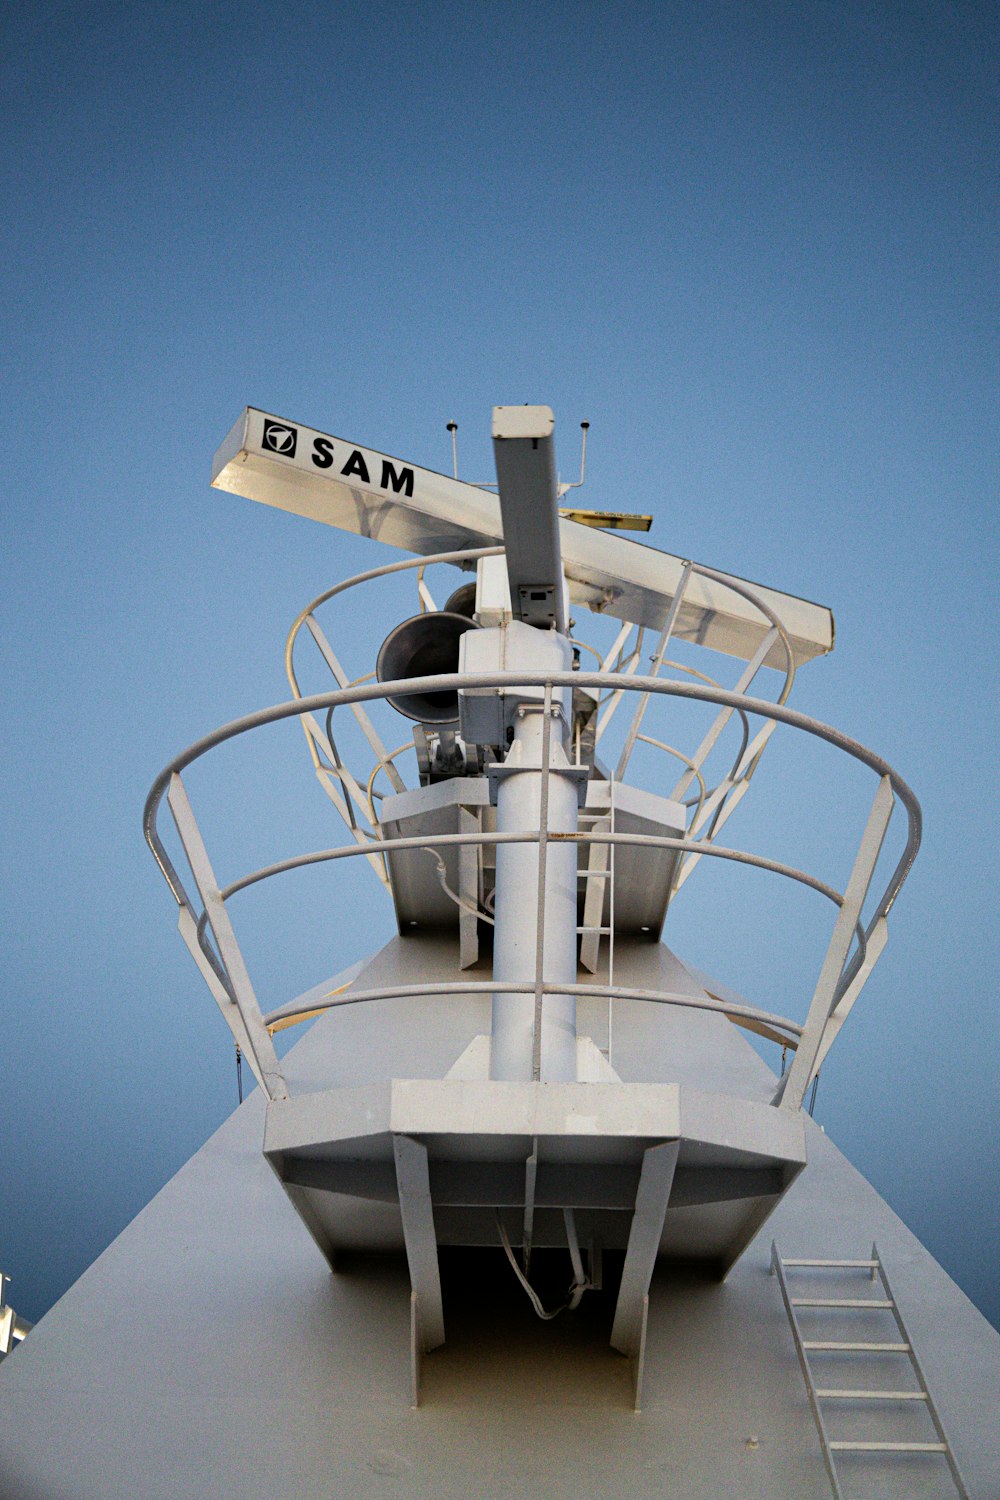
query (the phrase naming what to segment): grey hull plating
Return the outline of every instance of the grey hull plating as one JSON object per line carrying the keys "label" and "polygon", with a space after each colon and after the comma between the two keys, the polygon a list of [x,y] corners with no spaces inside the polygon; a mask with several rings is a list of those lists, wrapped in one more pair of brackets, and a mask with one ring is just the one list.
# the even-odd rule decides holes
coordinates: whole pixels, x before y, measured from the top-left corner
{"label": "grey hull plating", "polygon": [[[61,1500],[337,1497],[541,1497],[604,1500],[611,1496],[803,1500],[831,1493],[785,1313],[768,1265],[772,1236],[788,1256],[864,1257],[876,1239],[966,1481],[977,1500],[999,1493],[1000,1338],[864,1179],[808,1119],[808,1165],[724,1282],[669,1256],[660,1258],[651,1289],[642,1411],[633,1413],[630,1363],[608,1346],[613,1296],[590,1295],[577,1314],[539,1323],[500,1259],[480,1286],[452,1280],[444,1252],[445,1345],[423,1361],[422,1405],[409,1404],[410,1283],[404,1255],[346,1256],[332,1275],[261,1153],[265,1103],[257,1090],[131,1224],[0,1368],[0,1493],[8,1500]],[[284,1060],[293,1092],[402,1077],[439,1078],[474,1036],[488,1030],[489,999],[445,996],[342,1009],[320,1019]],[[774,1077],[734,1027],[721,1016],[624,1001],[616,1005],[614,1063],[625,1081],[673,1081],[762,1101],[773,1089]],[[939,1459],[915,1458],[890,1475],[882,1456],[848,1457],[850,1494],[923,1499],[949,1492]],[[414,982],[455,973],[454,944],[444,939],[419,945],[396,939],[356,982],[372,986],[403,965]],[[642,985],[653,965],[698,986],[658,944],[642,944],[615,956],[620,980]],[[579,1028],[603,1045],[607,1006],[583,1001]],[[863,1377],[834,1355],[829,1382],[849,1386]],[[867,1324],[851,1320],[837,1337],[862,1338]],[[679,1231],[683,1207],[667,1213]],[[906,1413],[917,1433],[921,1412]]]}

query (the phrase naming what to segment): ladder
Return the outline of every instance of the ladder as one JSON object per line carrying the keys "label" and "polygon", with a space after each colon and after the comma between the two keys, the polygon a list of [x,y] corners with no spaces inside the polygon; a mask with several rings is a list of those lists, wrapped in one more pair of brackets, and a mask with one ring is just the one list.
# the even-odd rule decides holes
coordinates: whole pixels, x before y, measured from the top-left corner
{"label": "ladder", "polygon": [[[836,1466],[838,1453],[863,1453],[941,1456],[945,1461],[960,1500],[971,1500],[892,1291],[875,1243],[869,1260],[781,1258],[776,1242],[772,1242],[771,1275],[776,1275],[789,1321],[812,1412],[817,1426],[825,1464],[835,1500],[845,1500]],[[934,1439],[925,1441],[848,1440],[830,1439],[824,1415],[824,1402],[847,1404],[884,1403],[920,1403],[931,1421]],[[811,1355],[846,1354],[863,1358],[867,1355],[897,1355],[907,1358],[917,1385],[908,1388],[898,1381],[892,1389],[857,1388],[816,1384]],[[880,1311],[893,1319],[898,1337],[890,1340],[849,1340],[804,1337],[798,1313],[802,1308],[852,1313],[864,1309]],[[786,1273],[792,1269],[867,1271],[866,1281],[877,1284],[881,1295],[858,1297],[792,1296]]]}
{"label": "ladder", "polygon": [[[578,879],[584,882],[584,921],[576,929],[581,938],[580,961],[583,967],[593,973],[597,970],[601,936],[608,936],[608,987],[612,987],[614,982],[615,904],[615,845],[591,844],[587,867],[578,869]],[[591,832],[615,834],[615,774],[609,775],[609,807],[607,812],[580,811],[580,825],[589,824]],[[603,1049],[610,1064],[613,1045],[613,999],[608,997],[607,1048]],[[608,899],[608,926],[602,925],[606,894]]]}

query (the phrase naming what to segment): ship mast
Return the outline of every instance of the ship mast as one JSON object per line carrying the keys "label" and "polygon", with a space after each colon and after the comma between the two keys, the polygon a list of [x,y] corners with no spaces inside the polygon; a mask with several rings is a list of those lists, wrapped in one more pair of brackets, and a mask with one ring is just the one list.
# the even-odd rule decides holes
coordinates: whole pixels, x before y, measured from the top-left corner
{"label": "ship mast", "polygon": [[[263,1152],[331,1265],[341,1249],[405,1248],[413,1293],[411,1363],[417,1399],[421,1355],[446,1339],[438,1247],[501,1245],[538,1311],[544,1310],[529,1277],[533,1248],[563,1248],[571,1271],[568,1307],[599,1282],[603,1251],[624,1255],[610,1342],[632,1358],[639,1404],[650,1280],[660,1254],[682,1254],[726,1274],[806,1164],[803,1106],[824,1059],[886,942],[887,916],[919,843],[919,809],[906,783],[872,752],[787,705],[797,666],[833,648],[833,620],[828,609],[560,516],[552,411],[546,406],[497,406],[492,423],[497,493],[248,408],[214,459],[214,485],[415,553],[327,590],[298,615],[285,652],[293,700],[224,727],[176,758],[156,780],[147,805],[146,834],[178,903],[181,932],[268,1103]],[[784,1018],[705,987],[658,942],[672,901],[704,858],[721,858],[805,884],[837,907],[833,933],[803,1020]],[[262,1013],[227,908],[241,890],[294,868],[353,858],[368,865],[393,898],[400,936],[371,964]],[[188,766],[222,741],[292,716],[302,722],[315,774],[350,831],[347,846],[292,856],[222,886],[214,873],[183,778]],[[877,783],[854,867],[844,893],[776,859],[723,846],[717,837],[744,796],[776,726],[809,734],[866,765]],[[289,1086],[271,1040],[279,1028],[358,1005],[371,1017],[371,1057],[419,1053],[428,1025],[440,1036],[432,1072],[366,1063],[366,1081],[298,1093]],[[349,677],[317,616],[353,590],[410,569],[417,575],[419,611],[388,631],[372,674]],[[794,1052],[792,1067],[762,1095],[710,1065],[731,1022]],[[656,1078],[617,1065],[611,1022],[636,1007],[683,1020]],[[716,715],[691,749],[677,750],[654,720],[678,700],[714,707]],[[582,663],[570,605],[622,622],[594,671]],[[740,663],[732,688],[670,658],[671,642],[696,642]],[[890,815],[901,804],[908,824],[904,849],[881,895],[869,894]],[[309,635],[336,685],[329,692],[302,696],[295,647]],[[670,795],[632,784],[640,750],[682,762]],[[199,898],[190,897],[157,827],[166,796]],[[412,725],[412,742],[391,751],[376,720],[385,702]],[[424,573],[456,566],[467,576],[438,610]],[[376,758],[370,772],[355,769],[342,748],[344,722]],[[763,670],[777,672],[776,697],[751,696]],[[624,704],[632,709],[610,764],[605,762]],[[408,786],[399,767],[413,749],[419,785]],[[706,1071],[693,1082],[684,1060],[698,1055]],[[439,1032],[442,1014],[454,1016],[454,1042]]]}

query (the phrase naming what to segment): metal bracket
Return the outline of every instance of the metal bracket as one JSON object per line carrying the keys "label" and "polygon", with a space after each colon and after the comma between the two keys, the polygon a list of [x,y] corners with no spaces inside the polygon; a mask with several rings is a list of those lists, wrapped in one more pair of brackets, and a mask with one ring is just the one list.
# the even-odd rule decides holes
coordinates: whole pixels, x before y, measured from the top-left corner
{"label": "metal bracket", "polygon": [[393,1143],[400,1208],[416,1318],[415,1341],[422,1353],[441,1345],[445,1339],[441,1288],[429,1177],[427,1148],[420,1142],[403,1134],[394,1134]]}
{"label": "metal bracket", "polygon": [[649,1291],[679,1153],[680,1141],[671,1141],[645,1150],[611,1337],[612,1346],[632,1359],[635,1387],[635,1409],[639,1411],[641,1401]]}
{"label": "metal bracket", "polygon": [[[541,768],[537,766],[508,765],[504,763],[491,763],[487,768],[491,805],[496,806],[499,781],[504,778],[526,773],[537,774]],[[578,806],[582,808],[585,804],[587,786],[592,772],[588,766],[565,765],[567,766],[550,766],[549,774],[571,779],[577,783]]]}

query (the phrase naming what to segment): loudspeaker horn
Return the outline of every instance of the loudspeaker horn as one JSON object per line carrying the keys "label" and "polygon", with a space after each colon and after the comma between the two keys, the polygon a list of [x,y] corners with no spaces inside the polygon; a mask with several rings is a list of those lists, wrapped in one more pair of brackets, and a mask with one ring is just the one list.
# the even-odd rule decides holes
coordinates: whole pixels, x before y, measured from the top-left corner
{"label": "loudspeaker horn", "polygon": [[[379,651],[375,674],[381,682],[457,672],[459,662],[459,640],[467,630],[478,628],[468,616],[454,612],[438,611],[415,615],[400,624],[386,637]],[[437,692],[396,694],[386,700],[401,714],[420,723],[437,726],[455,724],[459,717],[458,693],[454,690]]]}

